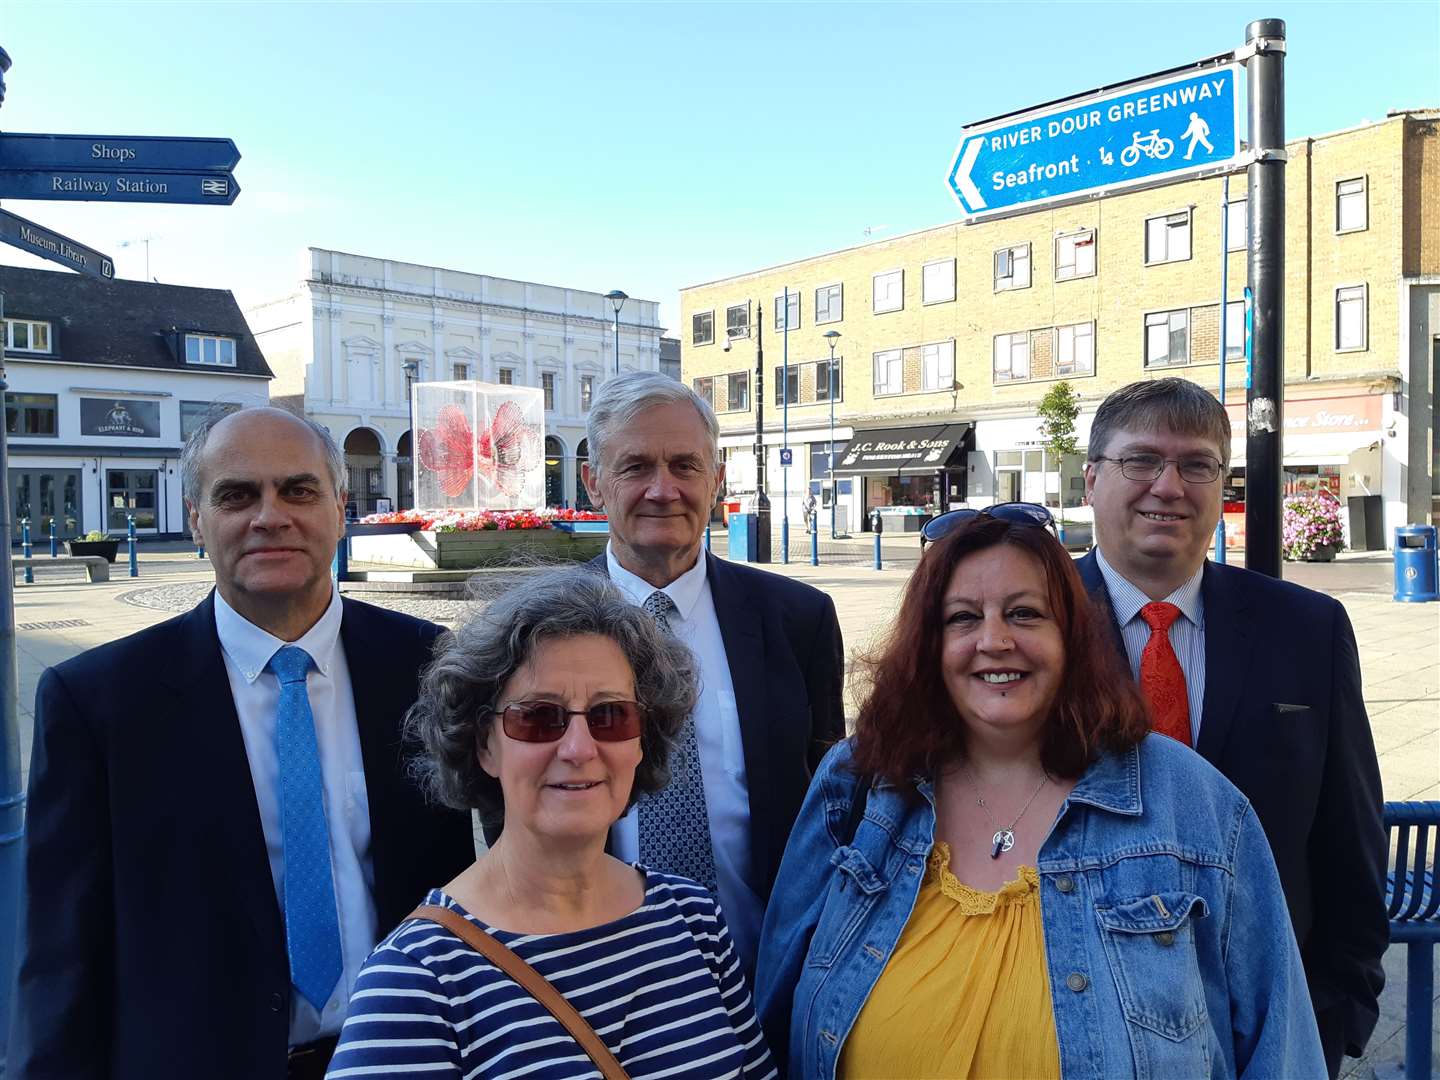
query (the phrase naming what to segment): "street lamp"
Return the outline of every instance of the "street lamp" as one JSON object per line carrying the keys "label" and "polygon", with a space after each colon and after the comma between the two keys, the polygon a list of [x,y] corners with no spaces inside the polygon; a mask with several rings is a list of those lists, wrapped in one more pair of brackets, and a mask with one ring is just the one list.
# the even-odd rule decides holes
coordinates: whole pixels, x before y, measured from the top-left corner
{"label": "street lamp", "polygon": [[611,303],[614,314],[614,351],[615,375],[620,374],[619,341],[619,314],[624,304],[629,298],[627,294],[617,289],[607,293],[604,298]]}
{"label": "street lamp", "polygon": [[830,355],[829,368],[827,372],[827,397],[829,401],[829,478],[831,486],[831,534],[832,540],[836,538],[836,508],[838,500],[838,483],[835,476],[835,451],[834,444],[835,432],[834,395],[836,387],[835,368],[835,350],[842,335],[839,331],[832,329],[823,335],[829,347]]}
{"label": "street lamp", "polygon": [[412,484],[411,489],[411,506],[403,509],[413,509],[416,495],[415,486],[415,466],[417,442],[417,437],[414,426],[413,382],[417,376],[419,367],[418,361],[413,359],[402,362],[402,367],[406,382],[406,392],[409,421],[409,433],[411,440],[411,460],[410,464]]}

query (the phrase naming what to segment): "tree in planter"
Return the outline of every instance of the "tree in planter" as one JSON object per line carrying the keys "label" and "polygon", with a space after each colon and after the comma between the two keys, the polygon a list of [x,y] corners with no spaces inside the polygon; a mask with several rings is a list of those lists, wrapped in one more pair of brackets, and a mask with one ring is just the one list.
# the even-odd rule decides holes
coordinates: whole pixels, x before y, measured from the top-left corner
{"label": "tree in planter", "polygon": [[1079,413],[1078,395],[1067,381],[1062,380],[1054,384],[1042,399],[1037,408],[1044,452],[1056,461],[1059,484],[1059,519],[1062,529],[1064,525],[1063,461],[1066,455],[1075,455],[1078,451],[1075,435],[1075,421]]}

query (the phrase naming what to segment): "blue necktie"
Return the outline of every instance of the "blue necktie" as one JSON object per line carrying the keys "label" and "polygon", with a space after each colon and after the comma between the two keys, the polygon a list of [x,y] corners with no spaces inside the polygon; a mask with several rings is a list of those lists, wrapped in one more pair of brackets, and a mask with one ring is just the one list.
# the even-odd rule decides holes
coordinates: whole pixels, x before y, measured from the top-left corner
{"label": "blue necktie", "polygon": [[[648,867],[662,872],[688,877],[715,893],[717,881],[694,714],[686,717],[670,755],[671,781],[666,787],[649,795],[638,803],[640,860]],[[670,632],[669,616],[677,610],[667,593],[656,589],[642,605],[663,631]]]}
{"label": "blue necktie", "polygon": [[279,787],[284,856],[284,914],[291,983],[318,1011],[323,1009],[342,973],[343,965],[331,865],[328,827],[325,812],[322,777],[314,722],[306,687],[306,676],[313,659],[301,648],[286,645],[275,653],[267,666],[278,678],[281,690],[277,713]]}

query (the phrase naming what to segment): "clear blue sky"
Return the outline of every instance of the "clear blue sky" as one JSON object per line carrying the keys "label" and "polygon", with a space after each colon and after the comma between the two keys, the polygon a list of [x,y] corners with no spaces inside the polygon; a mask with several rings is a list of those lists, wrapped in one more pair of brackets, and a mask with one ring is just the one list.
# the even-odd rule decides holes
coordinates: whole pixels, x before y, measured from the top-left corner
{"label": "clear blue sky", "polygon": [[[1433,0],[1314,3],[682,3],[148,3],[5,0],[0,42],[14,59],[0,130],[233,137],[241,151],[239,200],[230,208],[6,201],[6,207],[114,255],[122,277],[144,277],[144,247],[118,244],[151,235],[151,274],[163,281],[233,288],[244,303],[282,294],[298,281],[302,249],[314,245],[602,291],[617,287],[662,304],[662,320],[676,327],[680,287],[850,244],[955,219],[945,174],[963,124],[1238,47],[1250,18],[1279,16],[1288,22],[1287,135],[1298,138],[1382,118],[1389,108],[1440,105],[1440,5]],[[42,266],[8,247],[0,261]]]}

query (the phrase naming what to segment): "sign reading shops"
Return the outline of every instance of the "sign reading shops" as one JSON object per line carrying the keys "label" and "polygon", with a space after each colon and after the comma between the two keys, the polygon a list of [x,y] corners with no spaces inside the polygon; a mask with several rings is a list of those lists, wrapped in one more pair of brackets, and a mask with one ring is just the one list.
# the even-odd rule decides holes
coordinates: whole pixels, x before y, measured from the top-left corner
{"label": "sign reading shops", "polygon": [[160,436],[159,402],[134,399],[107,398],[80,398],[81,435],[109,437],[156,438]]}

